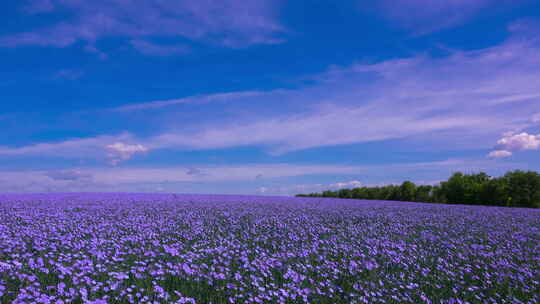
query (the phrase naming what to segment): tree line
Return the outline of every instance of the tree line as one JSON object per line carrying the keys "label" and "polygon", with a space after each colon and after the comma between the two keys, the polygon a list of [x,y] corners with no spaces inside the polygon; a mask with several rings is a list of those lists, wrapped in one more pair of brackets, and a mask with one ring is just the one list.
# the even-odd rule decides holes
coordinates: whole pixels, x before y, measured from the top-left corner
{"label": "tree line", "polygon": [[376,187],[359,187],[351,189],[340,189],[335,191],[327,190],[321,193],[301,194],[295,195],[299,197],[325,197],[359,199],[376,200],[408,201],[419,202],[501,206],[512,207],[519,207],[540,208],[540,173],[533,171],[513,170],[500,177],[492,177],[483,172],[478,173],[466,174],[459,172],[454,173],[448,180],[435,185],[417,185],[410,181],[406,181],[399,185],[391,185]]}

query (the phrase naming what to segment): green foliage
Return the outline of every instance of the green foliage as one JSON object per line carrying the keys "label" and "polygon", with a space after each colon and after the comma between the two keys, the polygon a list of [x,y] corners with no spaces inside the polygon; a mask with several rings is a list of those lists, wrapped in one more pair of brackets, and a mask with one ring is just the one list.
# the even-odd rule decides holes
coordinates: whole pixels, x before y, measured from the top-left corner
{"label": "green foliage", "polygon": [[416,186],[413,182],[409,181],[406,181],[401,184],[399,191],[400,195],[400,199],[404,201],[414,201],[416,194]]}
{"label": "green foliage", "polygon": [[516,171],[506,173],[503,177],[507,185],[508,200],[507,205],[514,207],[534,207],[540,200],[540,176],[537,172],[516,170]]}
{"label": "green foliage", "polygon": [[341,198],[352,198],[352,191],[349,189],[340,189],[338,192],[338,197]]}
{"label": "green foliage", "polygon": [[434,186],[428,185],[421,185],[416,188],[415,196],[414,197],[414,201],[419,202],[432,202],[432,196],[431,198],[433,187]]}
{"label": "green foliage", "polygon": [[352,189],[342,189],[335,191],[326,190],[321,193],[302,194],[296,195],[302,197],[330,197],[377,200],[412,201],[420,202],[443,203],[516,207],[540,208],[540,174],[536,172],[516,170],[506,173],[503,177],[494,178],[483,172],[478,173],[466,174],[459,172],[454,173],[448,180],[434,186],[428,185],[416,185],[410,181],[403,182],[400,186],[390,185],[379,187],[360,187]]}

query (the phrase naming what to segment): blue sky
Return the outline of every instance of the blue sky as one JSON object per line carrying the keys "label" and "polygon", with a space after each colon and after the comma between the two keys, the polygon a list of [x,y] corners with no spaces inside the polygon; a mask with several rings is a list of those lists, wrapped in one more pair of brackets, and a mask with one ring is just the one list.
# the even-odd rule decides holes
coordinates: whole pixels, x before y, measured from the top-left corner
{"label": "blue sky", "polygon": [[540,1],[528,0],[480,0],[424,1],[419,0],[343,1],[274,1],[59,0],[27,0],[2,2],[0,13],[0,130],[0,192],[92,191],[119,191],[283,195],[362,185],[377,185],[411,180],[420,183],[437,183],[456,171],[474,172],[483,171],[495,176],[514,169],[540,170]]}

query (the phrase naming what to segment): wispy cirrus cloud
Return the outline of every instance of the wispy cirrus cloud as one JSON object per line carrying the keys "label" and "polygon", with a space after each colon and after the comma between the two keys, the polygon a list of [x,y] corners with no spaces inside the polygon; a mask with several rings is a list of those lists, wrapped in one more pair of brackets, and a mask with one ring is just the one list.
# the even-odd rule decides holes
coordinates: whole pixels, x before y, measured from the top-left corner
{"label": "wispy cirrus cloud", "polygon": [[[422,0],[384,0],[378,1],[374,4],[380,14],[387,19],[420,35],[451,27],[465,23],[485,9],[506,9],[526,4],[530,0],[432,0],[428,1]],[[361,6],[366,6],[362,2]]]}
{"label": "wispy cirrus cloud", "polygon": [[86,138],[78,138],[55,142],[39,143],[17,147],[0,147],[0,155],[11,156],[47,156],[71,158],[93,157],[98,153],[104,154],[105,148],[108,145],[120,141],[127,141],[131,139],[132,135],[128,133],[124,133],[117,135],[108,135]]}
{"label": "wispy cirrus cloud", "polygon": [[[255,91],[243,91],[239,92],[235,92],[211,94],[209,95],[193,96],[182,98],[144,102],[131,104],[110,109],[110,111],[128,112],[131,111],[155,109],[179,104],[192,103],[200,103],[235,100],[243,99],[261,96],[269,94],[271,92]],[[272,91],[272,93],[283,91],[281,90],[275,90],[277,91]]]}
{"label": "wispy cirrus cloud", "polygon": [[478,132],[486,131],[489,126],[495,128],[497,123],[503,125],[507,123],[504,119],[489,119],[478,115],[446,117],[430,117],[423,118],[417,113],[381,116],[365,108],[344,107],[328,112],[322,110],[304,115],[279,117],[258,122],[254,121],[227,125],[220,128],[207,128],[193,134],[189,133],[175,133],[171,132],[150,138],[148,144],[155,149],[165,149],[170,148],[202,150],[218,149],[242,146],[269,146],[271,152],[277,154],[323,146],[331,146],[394,139],[452,129],[461,129],[463,133],[468,129],[474,129]]}
{"label": "wispy cirrus cloud", "polygon": [[323,74],[315,77],[317,84],[297,90],[284,91],[274,101],[263,94],[252,99],[272,104],[283,100],[288,104],[306,104],[306,111],[251,118],[243,117],[234,122],[204,125],[189,133],[172,130],[149,139],[149,145],[159,148],[210,149],[255,145],[268,146],[273,153],[279,153],[316,147],[414,137],[423,137],[441,144],[466,145],[487,148],[493,138],[508,130],[522,130],[532,125],[530,114],[539,111],[540,73],[535,67],[540,65],[540,47],[538,39],[518,39],[514,36],[506,42],[497,46],[475,51],[455,51],[444,57],[435,58],[427,55],[385,61],[374,64],[358,64],[343,68],[335,67]]}
{"label": "wispy cirrus cloud", "polygon": [[[425,147],[436,149],[487,149],[505,131],[524,132],[535,123],[530,114],[540,112],[539,104],[534,97],[540,94],[540,48],[540,41],[534,35],[523,35],[514,29],[513,36],[507,41],[495,47],[472,51],[454,51],[443,57],[433,57],[424,54],[409,58],[395,59],[372,64],[356,64],[346,67],[334,67],[325,73],[313,76],[314,83],[297,89],[236,92],[134,104],[113,109],[111,115],[123,114],[115,112],[153,109],[164,117],[170,113],[174,119],[174,105],[215,101],[236,101],[227,104],[231,117],[202,118],[181,125],[181,130],[173,126],[162,128],[160,132],[144,136],[114,136],[74,140],[56,143],[43,143],[25,147],[0,147],[0,155],[18,155],[38,152],[42,155],[74,155],[103,153],[103,147],[119,142],[142,145],[151,151],[163,149],[180,150],[207,150],[249,146],[261,147],[274,154],[279,154],[311,148],[397,139],[415,140]],[[259,104],[246,112],[245,105]]]}
{"label": "wispy cirrus cloud", "polygon": [[95,50],[95,42],[107,37],[131,37],[133,46],[144,53],[159,54],[174,54],[180,51],[179,47],[158,45],[147,40],[151,37],[170,37],[212,43],[232,47],[239,47],[254,44],[279,43],[283,40],[279,37],[285,30],[277,21],[279,2],[262,0],[245,2],[236,0],[213,1],[211,0],[195,1],[182,0],[178,1],[142,0],[128,1],[120,0],[71,1],[57,0],[38,0],[25,3],[24,9],[28,14],[41,13],[60,12],[68,16],[65,20],[38,28],[34,30],[1,37],[0,46],[13,47],[26,45],[60,47],[66,47],[82,41]]}

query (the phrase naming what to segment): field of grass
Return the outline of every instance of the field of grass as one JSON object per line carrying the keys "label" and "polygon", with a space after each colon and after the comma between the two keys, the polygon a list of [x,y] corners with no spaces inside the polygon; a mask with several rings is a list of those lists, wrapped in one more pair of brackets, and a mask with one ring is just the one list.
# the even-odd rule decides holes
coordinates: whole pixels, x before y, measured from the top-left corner
{"label": "field of grass", "polygon": [[540,303],[540,210],[414,203],[306,198],[147,194],[35,194],[33,195],[0,195],[0,303]]}

